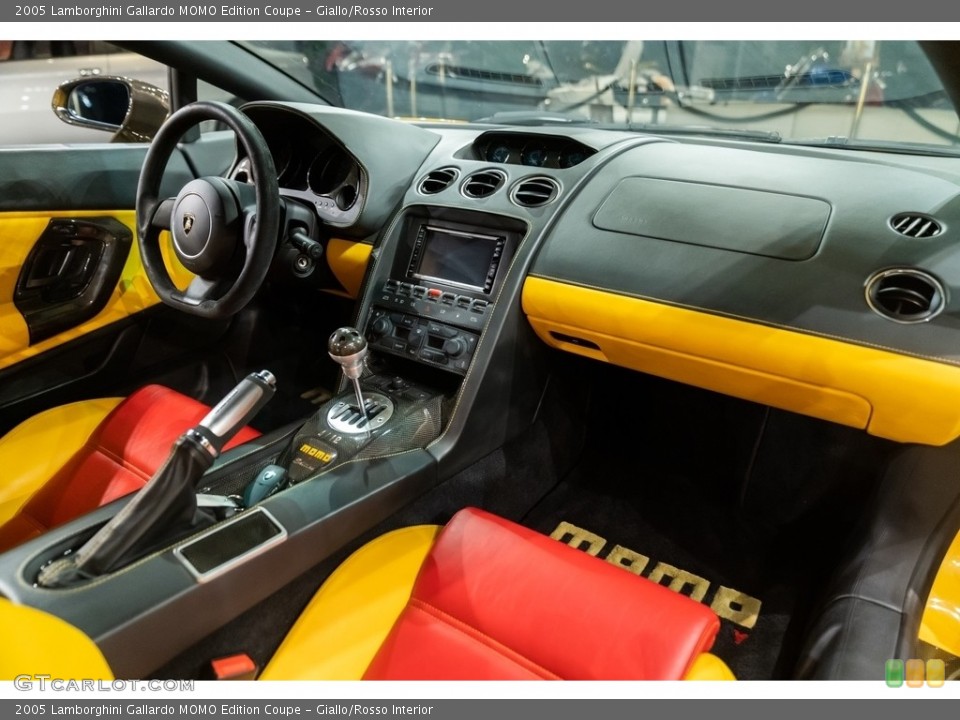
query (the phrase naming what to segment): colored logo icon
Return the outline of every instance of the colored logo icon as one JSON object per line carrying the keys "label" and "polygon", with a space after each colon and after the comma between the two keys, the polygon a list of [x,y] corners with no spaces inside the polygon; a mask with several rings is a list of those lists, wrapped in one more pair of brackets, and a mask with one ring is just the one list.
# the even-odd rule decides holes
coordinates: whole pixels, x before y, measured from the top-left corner
{"label": "colored logo icon", "polygon": [[945,665],[943,660],[937,659],[932,659],[925,661],[918,659],[910,659],[905,662],[899,659],[892,659],[885,662],[885,680],[888,687],[897,688],[905,684],[909,687],[914,688],[922,687],[925,683],[932,688],[938,688],[943,686],[945,681]]}

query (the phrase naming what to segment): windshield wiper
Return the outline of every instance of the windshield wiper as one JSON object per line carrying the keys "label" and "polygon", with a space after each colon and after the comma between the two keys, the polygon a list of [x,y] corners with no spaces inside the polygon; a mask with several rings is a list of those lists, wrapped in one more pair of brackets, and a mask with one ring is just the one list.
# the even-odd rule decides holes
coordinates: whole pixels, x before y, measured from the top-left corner
{"label": "windshield wiper", "polygon": [[782,136],[776,131],[718,128],[709,126],[683,125],[674,126],[651,123],[629,123],[625,125],[610,124],[602,127],[627,129],[631,131],[665,135],[679,135],[688,136],[701,135],[749,140],[771,143],[778,143],[783,142]]}

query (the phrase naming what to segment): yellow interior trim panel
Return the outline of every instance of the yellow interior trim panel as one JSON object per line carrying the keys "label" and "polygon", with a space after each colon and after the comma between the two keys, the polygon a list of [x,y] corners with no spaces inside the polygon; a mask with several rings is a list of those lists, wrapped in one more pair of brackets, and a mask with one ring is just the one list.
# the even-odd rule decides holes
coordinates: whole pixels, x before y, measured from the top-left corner
{"label": "yellow interior trim panel", "polygon": [[0,526],[14,516],[28,499],[48,481],[84,445],[98,425],[121,402],[122,398],[105,398],[78,402],[56,407],[33,416],[14,428],[0,439],[0,467],[6,469],[0,484]]}
{"label": "yellow interior trim panel", "polygon": [[729,667],[718,657],[710,653],[702,653],[695,658],[691,666],[684,677],[685,681],[732,681],[736,679]]}
{"label": "yellow interior trim panel", "polygon": [[11,681],[19,675],[45,675],[52,678],[68,679],[111,680],[113,675],[104,657],[93,641],[75,627],[52,615],[30,607],[17,605],[4,598],[0,598],[0,634],[3,638],[3,650],[0,654],[0,681]]}
{"label": "yellow interior trim panel", "polygon": [[772,406],[868,430],[871,434],[897,441],[942,445],[960,436],[960,368],[891,352],[578,286],[531,276],[524,282],[523,307],[534,330],[550,346],[573,353]]}
{"label": "yellow interior trim panel", "polygon": [[960,657],[960,533],[954,539],[941,564],[931,589],[922,618],[919,639]]}
{"label": "yellow interior trim panel", "polygon": [[417,575],[441,528],[433,525],[406,527],[383,535],[358,549],[331,574],[303,612],[261,675],[262,680],[357,680],[361,678],[408,601]]}
{"label": "yellow interior trim panel", "polygon": [[359,294],[372,250],[372,246],[365,243],[332,238],[327,242],[326,253],[327,262],[334,276],[346,290],[349,297],[356,298]]}
{"label": "yellow interior trim panel", "polygon": [[[149,283],[141,262],[136,241],[132,246],[117,286],[104,309],[93,318],[55,336],[30,346],[26,322],[14,304],[14,294],[20,271],[36,241],[40,238],[52,218],[112,217],[128,227],[135,234],[135,212],[131,210],[109,211],[95,211],[16,212],[0,213],[0,344],[0,370],[10,366],[136,313],[159,302],[158,297]],[[164,233],[161,241],[165,259],[174,282],[179,287],[185,287],[192,277],[174,258],[169,233]]]}

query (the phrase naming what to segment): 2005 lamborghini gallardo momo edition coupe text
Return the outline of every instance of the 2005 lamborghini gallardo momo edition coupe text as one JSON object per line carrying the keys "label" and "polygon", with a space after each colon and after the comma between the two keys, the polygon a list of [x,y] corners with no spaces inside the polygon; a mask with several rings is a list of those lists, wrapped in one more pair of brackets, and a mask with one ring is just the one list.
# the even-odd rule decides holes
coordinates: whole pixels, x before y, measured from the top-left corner
{"label": "2005 lamborghini gallardo momo edition coupe text", "polygon": [[884,41],[533,41],[0,43],[0,85],[17,96],[4,103],[0,158],[0,677],[351,679],[880,679],[918,664],[930,682],[960,672],[960,266],[960,43]]}

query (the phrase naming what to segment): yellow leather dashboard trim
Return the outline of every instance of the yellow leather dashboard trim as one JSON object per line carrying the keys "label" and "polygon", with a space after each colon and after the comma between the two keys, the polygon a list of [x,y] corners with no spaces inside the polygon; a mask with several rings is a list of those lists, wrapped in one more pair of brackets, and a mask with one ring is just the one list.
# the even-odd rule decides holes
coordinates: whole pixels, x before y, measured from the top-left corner
{"label": "yellow leather dashboard trim", "polygon": [[3,650],[0,654],[0,681],[9,681],[20,675],[45,675],[49,678],[65,679],[110,680],[113,676],[108,664],[95,643],[77,628],[54,616],[37,609],[26,606],[17,605],[4,598],[0,598],[0,634],[3,638]]}
{"label": "yellow leather dashboard trim", "polygon": [[944,557],[936,576],[922,616],[919,638],[956,656],[960,656],[960,534],[957,534]]}
{"label": "yellow leather dashboard trim", "polygon": [[683,679],[686,681],[729,681],[736,680],[736,678],[728,666],[718,657],[710,653],[703,653],[695,658]]}
{"label": "yellow leather dashboard trim", "polygon": [[122,398],[105,398],[77,402],[53,408],[31,417],[15,427],[0,439],[0,468],[4,468],[0,486],[0,525],[8,521],[36,491],[40,489],[87,441],[95,429],[112,410],[121,402]]}
{"label": "yellow leather dashboard trim", "polygon": [[[868,430],[871,434],[897,441],[942,445],[960,436],[960,367],[802,333],[541,278],[528,277],[523,288],[523,307],[534,330],[548,345],[569,352],[768,405]],[[593,343],[596,347],[580,345],[572,339]]]}
{"label": "yellow leather dashboard trim", "polygon": [[[137,245],[134,241],[117,286],[104,309],[95,317],[73,328],[34,345],[30,345],[27,325],[12,301],[20,270],[37,239],[41,236],[51,218],[71,217],[75,218],[112,217],[127,226],[136,237],[134,210],[96,210],[91,211],[40,211],[0,213],[0,334],[0,369],[8,367],[124,318],[159,302],[158,297],[149,283],[141,262]],[[168,233],[164,233],[160,242],[174,284],[184,288],[192,276],[173,259],[172,246]]]}
{"label": "yellow leather dashboard trim", "polygon": [[331,237],[327,244],[326,251],[326,259],[331,271],[335,277],[345,289],[350,298],[356,298],[359,294],[372,250],[372,245],[366,243],[350,241]]}
{"label": "yellow leather dashboard trim", "polygon": [[323,584],[288,634],[259,678],[265,680],[360,680],[409,599],[417,575],[441,528],[432,524],[402,528],[385,534],[364,545],[345,560]]}

